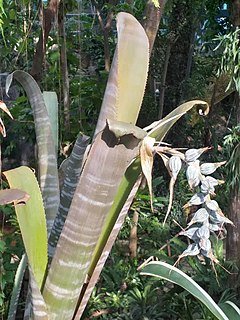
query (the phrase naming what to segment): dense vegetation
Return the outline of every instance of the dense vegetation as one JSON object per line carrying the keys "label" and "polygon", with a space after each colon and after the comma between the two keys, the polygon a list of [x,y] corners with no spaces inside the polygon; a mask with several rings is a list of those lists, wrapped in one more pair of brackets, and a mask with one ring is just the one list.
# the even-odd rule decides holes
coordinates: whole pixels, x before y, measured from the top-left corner
{"label": "dense vegetation", "polygon": [[[231,299],[239,308],[240,288],[239,270],[240,262],[240,245],[238,241],[240,229],[240,77],[240,0],[229,1],[213,0],[163,0],[159,1],[131,0],[88,1],[80,0],[19,1],[3,0],[0,4],[1,51],[0,98],[8,107],[14,120],[2,115],[7,133],[1,142],[1,166],[4,171],[24,164],[38,170],[36,151],[36,137],[33,114],[27,95],[18,82],[13,82],[8,95],[4,94],[7,75],[16,70],[28,71],[36,81],[42,91],[53,91],[57,93],[59,105],[59,147],[57,157],[59,172],[60,186],[66,160],[71,153],[80,132],[91,137],[95,137],[95,130],[117,40],[115,17],[120,12],[129,12],[141,22],[149,38],[151,54],[146,88],[141,111],[136,125],[143,128],[167,115],[181,104],[189,100],[200,99],[205,101],[211,106],[207,116],[199,116],[198,109],[191,109],[164,137],[165,146],[172,150],[154,158],[153,175],[153,200],[144,180],[139,188],[81,319],[215,319],[211,312],[187,291],[166,281],[140,275],[138,267],[148,259],[164,261],[181,269],[200,285],[219,304]],[[195,193],[200,192],[194,179],[189,176],[189,168],[198,158],[186,161],[173,184],[171,167],[169,173],[160,158],[178,155],[183,161],[186,150],[199,149],[207,146],[200,158],[201,163],[220,163],[218,170],[212,174],[217,182],[210,195],[221,206],[222,222],[216,221],[217,229],[211,229],[211,251],[195,251],[185,233],[198,207],[186,205]],[[0,207],[0,316],[6,320],[13,289],[15,274],[24,251],[22,237],[13,205],[8,204]],[[23,319],[25,299],[27,295],[29,274],[25,271],[16,319]],[[163,224],[169,206],[169,198],[174,184],[173,206],[167,219]],[[1,181],[2,189],[9,187],[4,176]],[[202,225],[199,219],[198,228]]]}

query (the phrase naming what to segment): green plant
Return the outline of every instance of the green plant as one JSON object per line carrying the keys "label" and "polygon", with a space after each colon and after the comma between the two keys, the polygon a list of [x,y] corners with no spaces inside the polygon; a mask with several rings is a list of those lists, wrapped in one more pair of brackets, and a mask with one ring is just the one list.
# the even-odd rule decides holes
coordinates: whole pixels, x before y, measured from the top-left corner
{"label": "green plant", "polygon": [[240,311],[236,305],[229,301],[225,301],[218,306],[214,301],[208,294],[207,292],[202,289],[199,285],[188,276],[184,273],[178,269],[166,263],[162,262],[151,262],[145,265],[141,271],[141,275],[147,275],[156,277],[167,280],[176,284],[182,287],[193,295],[199,300],[211,311],[213,315],[215,315],[217,319],[228,320],[233,320],[238,319],[240,315]]}
{"label": "green plant", "polygon": [[[75,319],[80,318],[122,223],[140,183],[142,168],[146,175],[146,162],[152,162],[152,150],[148,151],[148,143],[153,146],[163,139],[167,132],[178,119],[195,105],[201,105],[202,113],[208,109],[206,103],[199,100],[184,103],[162,120],[156,122],[144,130],[134,126],[140,109],[147,77],[148,61],[148,40],[141,25],[130,14],[120,13],[118,17],[118,43],[92,145],[83,162],[83,155],[89,139],[83,139],[83,148],[79,147],[83,136],[79,136],[71,157],[67,162],[62,192],[60,200],[56,155],[57,131],[51,129],[52,125],[45,104],[42,93],[33,78],[24,72],[16,71],[7,80],[7,89],[14,78],[22,84],[33,108],[38,148],[39,170],[39,180],[43,201],[32,172],[24,167],[8,171],[4,173],[12,187],[18,187],[30,195],[30,200],[23,208],[15,205],[27,255],[29,259],[31,308],[26,307],[27,317],[34,317],[40,314],[45,318],[56,319]],[[47,260],[47,230],[49,234],[49,251],[50,265],[45,275]],[[12,302],[8,320],[13,319],[17,301]],[[31,213],[34,206],[37,218],[32,220]],[[148,184],[151,189],[151,180],[147,173]],[[47,220],[46,230],[45,223],[43,203]],[[86,277],[91,280],[85,284]]]}

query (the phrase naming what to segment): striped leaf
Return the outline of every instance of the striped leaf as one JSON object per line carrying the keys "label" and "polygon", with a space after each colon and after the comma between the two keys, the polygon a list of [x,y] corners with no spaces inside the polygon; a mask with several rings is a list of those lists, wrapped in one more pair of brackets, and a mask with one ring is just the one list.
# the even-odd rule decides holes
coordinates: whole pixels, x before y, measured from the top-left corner
{"label": "striped leaf", "polygon": [[149,45],[147,36],[141,24],[131,15],[127,13],[119,13],[117,16],[117,23],[118,41],[114,56],[104,97],[95,133],[95,135],[105,127],[106,119],[122,121],[127,123],[131,123],[135,124],[141,106],[146,84],[147,78],[149,58]]}
{"label": "striped leaf", "polygon": [[142,269],[141,274],[144,275],[152,276],[163,279],[167,280],[180,286],[189,292],[205,305],[212,313],[215,316],[220,320],[230,320],[226,315],[214,301],[205,290],[204,290],[192,279],[183,272],[175,267],[164,262],[156,261],[158,262],[150,262]]}
{"label": "striped leaf", "polygon": [[68,215],[56,249],[45,285],[43,293],[46,302],[52,319],[71,319],[87,274],[92,255],[107,215],[113,203],[116,191],[129,164],[138,154],[139,144],[146,133],[131,124],[136,122],[143,96],[146,82],[149,56],[148,49],[148,39],[142,27],[133,16],[121,12],[118,16],[118,43],[105,94],[95,135],[95,140],[90,151],[76,190]]}
{"label": "striped leaf", "polygon": [[141,140],[128,132],[118,139],[112,131],[107,127],[97,136],[89,153],[89,155],[80,178],[75,194],[56,249],[44,288],[43,294],[52,318],[55,319],[71,319],[79,297],[80,292],[85,280],[92,255],[103,226],[106,217],[112,205],[114,198],[122,177],[128,165],[138,153],[139,143]]}
{"label": "striped leaf", "polygon": [[90,140],[90,138],[82,134],[80,134],[77,139],[75,143],[71,154],[69,158],[65,160],[67,163],[63,181],[63,186],[61,191],[60,204],[58,212],[54,222],[54,224],[49,237],[49,259],[51,260],[54,254],[57,242],[61,233],[64,224],[72,201],[73,196],[75,192],[79,179],[82,166],[83,157]]}
{"label": "striped leaf", "polygon": [[49,118],[42,94],[38,85],[31,75],[23,71],[15,71],[7,77],[6,84],[6,91],[8,92],[13,79],[16,79],[23,87],[26,92],[31,105],[32,106],[35,126],[36,137],[38,149],[39,181],[42,193],[47,220],[48,233],[50,232],[59,206],[59,188],[58,177],[57,162],[54,142]]}
{"label": "striped leaf", "polygon": [[[139,176],[139,172],[135,172],[136,176],[129,177],[127,173],[125,175],[117,192],[113,206],[112,206],[107,218],[96,248],[91,263],[88,273],[89,281],[83,289],[81,293],[82,298],[74,319],[75,320],[79,320],[82,315],[93,290],[97,282],[114,243],[123,224],[126,216],[132,203],[138,189],[140,185],[142,176]],[[117,202],[119,206],[119,204],[116,200],[120,192],[121,196],[121,200],[124,204],[119,215],[119,210],[117,207]],[[131,191],[127,199],[122,195],[121,190],[127,191],[128,189],[125,183],[130,184]],[[135,181],[137,179],[136,184],[135,182],[134,187],[131,182]],[[128,180],[125,180],[127,176]]]}
{"label": "striped leaf", "polygon": [[59,129],[58,112],[59,114],[58,105],[58,100],[56,92],[44,91],[43,92],[43,97],[45,104],[49,117],[53,138],[54,144],[55,146],[56,156],[56,158],[58,153],[59,147]]}

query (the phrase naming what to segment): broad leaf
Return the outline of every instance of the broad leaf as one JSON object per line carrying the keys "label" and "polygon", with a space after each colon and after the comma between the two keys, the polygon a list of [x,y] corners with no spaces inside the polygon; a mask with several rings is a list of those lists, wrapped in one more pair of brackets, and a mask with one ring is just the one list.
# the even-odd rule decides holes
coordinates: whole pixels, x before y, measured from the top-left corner
{"label": "broad leaf", "polygon": [[49,117],[53,138],[54,143],[56,152],[56,156],[57,156],[59,148],[59,127],[58,122],[59,124],[58,117],[58,112],[59,114],[58,105],[58,101],[56,92],[44,91],[43,93],[43,97],[45,104]]}
{"label": "broad leaf", "polygon": [[[172,126],[180,119],[182,115],[191,109],[195,106],[198,106],[198,111],[200,115],[207,115],[209,111],[209,107],[207,103],[205,101],[199,100],[193,100],[182,104],[171,112],[164,118],[154,123],[154,126],[148,134],[151,137],[156,138],[156,140],[158,140],[162,141],[165,136]],[[167,120],[171,120],[172,121],[167,121]]]}
{"label": "broad leaf", "polygon": [[7,77],[6,84],[6,91],[7,93],[14,78],[19,82],[20,82],[26,92],[33,110],[36,136],[38,151],[39,179],[47,218],[48,232],[49,233],[52,227],[59,205],[59,188],[57,162],[55,148],[49,116],[44,101],[43,96],[37,83],[28,73],[21,71],[15,71]]}
{"label": "broad leaf", "polygon": [[71,319],[79,297],[80,292],[85,280],[92,255],[107,215],[113,203],[114,199],[116,193],[122,177],[130,162],[135,158],[138,153],[140,140],[136,138],[134,134],[125,131],[122,137],[116,137],[113,131],[110,131],[108,124],[105,129],[97,136],[91,148],[72,201],[70,209],[61,234],[58,243],[44,288],[43,295],[48,307],[50,311],[50,317],[59,319]]}
{"label": "broad leaf", "polygon": [[104,97],[95,133],[95,135],[105,127],[106,119],[122,121],[127,123],[131,123],[135,124],[140,110],[145,89],[147,78],[149,58],[149,45],[147,36],[141,24],[131,15],[127,13],[119,13],[117,16],[117,21],[118,41],[114,56]]}
{"label": "broad leaf", "polygon": [[219,303],[220,308],[224,311],[224,313],[228,316],[229,320],[236,320],[240,319],[240,310],[233,302],[229,301],[225,301],[224,303]]}
{"label": "broad leaf", "polygon": [[10,187],[19,189],[29,194],[30,198],[25,205],[16,204],[15,209],[21,232],[24,244],[28,259],[38,286],[40,289],[42,284],[47,263],[47,235],[45,214],[40,190],[34,174],[28,167],[20,167],[15,169],[3,172],[9,183]]}
{"label": "broad leaf", "polygon": [[183,272],[175,267],[164,262],[158,262],[150,262],[141,270],[141,274],[144,275],[152,276],[163,279],[167,280],[180,286],[189,292],[205,305],[212,313],[215,316],[220,320],[233,320],[228,318],[220,308],[214,301],[207,292],[203,289],[192,279]]}
{"label": "broad leaf", "polygon": [[66,166],[63,179],[63,186],[61,191],[60,204],[59,209],[52,228],[49,238],[49,258],[51,259],[53,256],[57,242],[61,233],[64,224],[71,204],[74,193],[76,189],[82,167],[82,164],[85,152],[90,140],[90,138],[82,134],[80,134],[77,139],[75,143],[71,154],[69,158],[65,160]]}

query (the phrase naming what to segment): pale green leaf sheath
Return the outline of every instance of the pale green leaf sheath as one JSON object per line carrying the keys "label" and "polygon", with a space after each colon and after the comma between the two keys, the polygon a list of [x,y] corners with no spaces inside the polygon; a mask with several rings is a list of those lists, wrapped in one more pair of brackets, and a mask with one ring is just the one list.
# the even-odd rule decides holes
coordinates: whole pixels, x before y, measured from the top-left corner
{"label": "pale green leaf sheath", "polygon": [[23,166],[12,170],[6,171],[3,173],[7,179],[10,187],[17,188],[27,193],[30,197],[25,205],[17,204],[15,205],[15,209],[23,240],[29,263],[39,288],[41,288],[47,263],[47,239],[46,222],[41,193],[37,181],[33,172],[28,168]]}
{"label": "pale green leaf sheath", "polygon": [[[91,295],[92,291],[96,284],[114,243],[123,224],[126,216],[128,212],[134,198],[141,182],[142,177],[137,171],[136,174],[139,177],[133,187],[129,178],[128,183],[131,187],[131,191],[125,203],[124,204],[120,213],[116,221],[116,217],[111,217],[112,223],[114,226],[110,226],[110,222],[104,224],[104,228],[99,240],[103,239],[105,235],[106,239],[104,240],[105,245],[103,249],[101,248],[101,244],[99,244],[100,250],[94,252],[94,259],[97,255],[98,261],[93,266],[94,270],[91,275],[91,270],[89,275],[90,279],[84,291],[83,298],[82,298],[77,312],[75,316],[74,320],[79,320],[84,310]],[[114,211],[118,213],[117,205],[113,206],[117,200],[117,195],[114,200],[114,203],[112,207],[115,207]],[[124,186],[127,191],[127,183],[128,182],[124,181]],[[110,220],[107,216],[106,220]],[[119,188],[121,188],[122,182]],[[105,229],[108,228],[107,232]],[[126,200],[124,198],[123,202]],[[112,211],[111,207],[110,213]],[[119,202],[121,201],[119,198]]]}
{"label": "pale green leaf sheath", "polygon": [[50,261],[53,256],[56,246],[58,240],[60,235],[68,213],[74,193],[76,189],[77,185],[79,179],[82,166],[82,163],[87,145],[89,144],[90,138],[82,134],[80,134],[77,139],[75,143],[71,154],[69,158],[64,161],[67,162],[64,178],[63,186],[61,191],[60,204],[58,212],[52,229],[49,238],[49,257]]}
{"label": "pale green leaf sheath", "polygon": [[183,272],[175,267],[165,262],[158,261],[156,262],[151,262],[146,265],[141,271],[142,275],[154,276],[163,279],[167,280],[180,286],[189,292],[204,304],[212,313],[217,319],[222,320],[234,320],[228,318],[207,292],[203,289],[193,280],[187,275]]}
{"label": "pale green leaf sheath", "polygon": [[[84,283],[93,253],[107,215],[113,203],[115,195],[125,171],[129,164],[139,152],[139,144],[146,133],[142,130],[130,124],[136,122],[142,99],[146,82],[148,63],[148,41],[143,29],[134,17],[122,12],[118,17],[118,25],[119,41],[104,99],[98,127],[96,136],[78,184],[65,224],[56,249],[45,285],[43,293],[46,302],[52,319],[66,320],[72,318],[79,296],[82,287]],[[138,69],[142,69],[142,74],[140,78],[128,76],[128,60],[135,65],[134,69],[129,68],[139,76]],[[106,126],[106,119],[109,119]]]}
{"label": "pale green leaf sheath", "polygon": [[21,71],[16,71],[9,75],[6,81],[6,91],[8,92],[10,86],[13,78],[20,82],[26,92],[33,110],[33,112],[38,150],[39,176],[40,186],[42,193],[44,204],[47,220],[48,233],[49,233],[53,224],[59,205],[59,186],[58,177],[57,162],[55,150],[55,146],[48,114],[41,91],[35,80],[28,73]]}
{"label": "pale green leaf sheath", "polygon": [[127,167],[132,160],[138,153],[138,145],[141,140],[129,134],[122,137],[119,141],[106,125],[105,130],[97,136],[91,149],[76,190],[63,230],[59,239],[46,282],[43,293],[46,302],[51,313],[52,319],[71,319],[72,314],[77,302],[81,288],[84,282],[93,252],[102,229],[105,218],[111,207],[117,190],[122,177]]}

